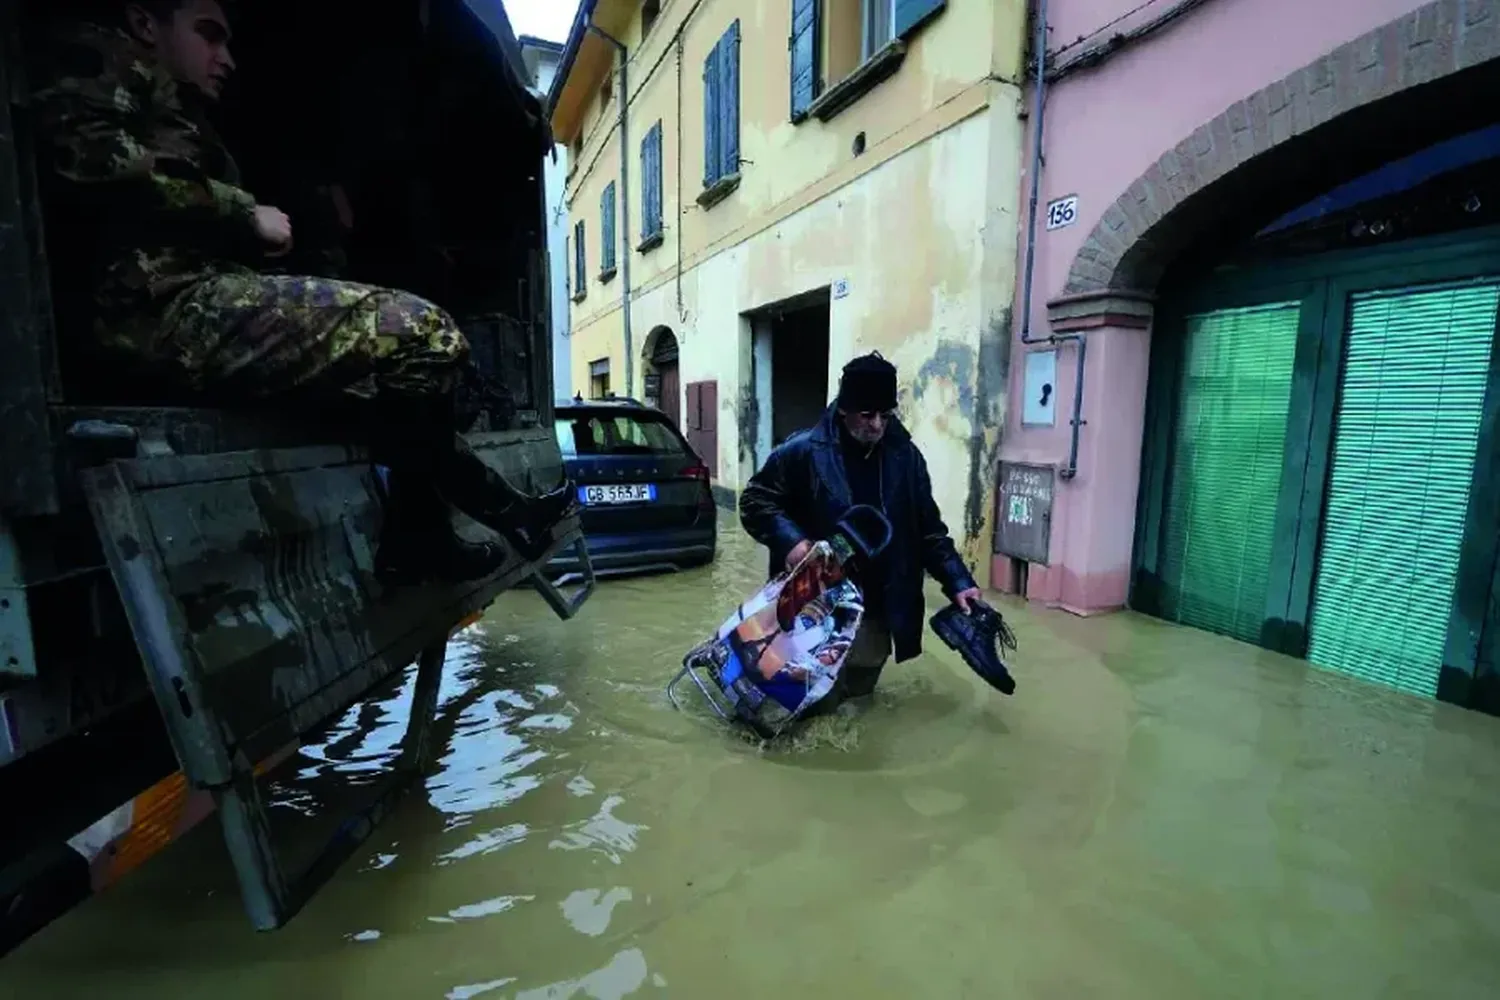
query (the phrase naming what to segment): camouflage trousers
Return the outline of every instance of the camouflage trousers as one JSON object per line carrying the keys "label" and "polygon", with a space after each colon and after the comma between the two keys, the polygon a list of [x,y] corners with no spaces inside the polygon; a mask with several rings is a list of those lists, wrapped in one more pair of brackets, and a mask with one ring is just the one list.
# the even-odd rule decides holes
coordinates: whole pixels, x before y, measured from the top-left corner
{"label": "camouflage trousers", "polygon": [[453,392],[470,349],[452,317],[435,304],[407,292],[324,278],[233,272],[204,277],[177,295],[157,318],[144,361],[168,380],[192,394],[221,399],[259,400],[288,395],[319,398],[437,397]]}

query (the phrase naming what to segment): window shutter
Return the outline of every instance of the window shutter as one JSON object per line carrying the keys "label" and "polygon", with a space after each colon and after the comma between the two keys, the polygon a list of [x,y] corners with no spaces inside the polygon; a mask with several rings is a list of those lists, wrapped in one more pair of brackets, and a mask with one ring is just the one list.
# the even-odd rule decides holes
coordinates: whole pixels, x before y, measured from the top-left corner
{"label": "window shutter", "polygon": [[722,42],[710,52],[704,65],[704,186],[708,187],[719,179],[721,163],[719,133],[721,76],[718,68]]}
{"label": "window shutter", "polygon": [[652,235],[651,203],[652,199],[651,188],[652,184],[651,153],[652,132],[648,130],[641,142],[640,162],[641,166],[641,238],[644,239]]}
{"label": "window shutter", "polygon": [[572,287],[572,269],[566,265],[571,258],[573,240],[571,236],[565,235],[565,251],[562,262],[562,266],[565,282],[565,292],[570,298]]}
{"label": "window shutter", "polygon": [[791,33],[789,38],[790,90],[790,103],[791,117],[795,121],[804,117],[817,96],[818,86],[818,54],[819,0],[791,0]]}
{"label": "window shutter", "polygon": [[709,469],[711,479],[718,479],[717,401],[717,381],[710,380],[702,383],[700,398],[703,449],[700,456]]}
{"label": "window shutter", "polygon": [[902,38],[906,36],[945,7],[947,0],[894,0],[893,37]]}
{"label": "window shutter", "polygon": [[606,272],[615,268],[615,248],[616,244],[615,221],[615,183],[610,181],[601,195],[601,272]]}
{"label": "window shutter", "polygon": [[575,289],[580,292],[586,289],[586,259],[585,222],[581,220],[576,223],[575,230]]}
{"label": "window shutter", "polygon": [[730,26],[719,43],[719,64],[722,83],[719,96],[721,105],[720,130],[721,178],[739,172],[740,149],[739,144],[740,81],[739,76],[740,23],[737,18]]}
{"label": "window shutter", "polygon": [[652,147],[653,163],[652,182],[653,199],[652,210],[654,233],[661,233],[664,227],[663,184],[663,133],[662,124],[659,120],[655,125]]}
{"label": "window shutter", "polygon": [[643,140],[641,157],[643,178],[642,239],[659,234],[662,228],[662,159],[661,152],[662,126],[659,120],[647,133]]}

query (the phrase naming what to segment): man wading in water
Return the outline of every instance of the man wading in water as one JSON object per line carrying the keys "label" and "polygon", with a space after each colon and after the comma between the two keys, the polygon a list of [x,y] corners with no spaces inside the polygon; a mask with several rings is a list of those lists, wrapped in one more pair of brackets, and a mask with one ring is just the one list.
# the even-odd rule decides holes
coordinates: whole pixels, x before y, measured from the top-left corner
{"label": "man wading in water", "polygon": [[853,360],[843,369],[837,398],[814,427],[794,434],[774,450],[744,490],[739,505],[745,531],[770,550],[770,575],[795,566],[818,540],[832,536],[838,521],[851,505],[864,504],[881,509],[892,525],[891,543],[870,565],[860,567],[856,581],[865,596],[865,615],[835,690],[816,707],[816,713],[832,710],[847,700],[872,695],[893,647],[897,663],[919,656],[925,612],[922,588],[924,570],[936,579],[953,602],[966,612],[981,592],[958,554],[934,499],[925,459],[894,413],[897,401],[897,369],[876,352]]}

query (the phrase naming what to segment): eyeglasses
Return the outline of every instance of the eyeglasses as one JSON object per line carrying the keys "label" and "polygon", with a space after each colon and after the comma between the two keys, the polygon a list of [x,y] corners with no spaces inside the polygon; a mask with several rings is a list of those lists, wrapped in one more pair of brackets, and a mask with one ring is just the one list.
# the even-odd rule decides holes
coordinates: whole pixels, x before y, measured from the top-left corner
{"label": "eyeglasses", "polygon": [[857,411],[857,415],[862,419],[866,421],[873,422],[878,418],[888,422],[895,418],[895,411],[888,409],[886,410],[867,410]]}

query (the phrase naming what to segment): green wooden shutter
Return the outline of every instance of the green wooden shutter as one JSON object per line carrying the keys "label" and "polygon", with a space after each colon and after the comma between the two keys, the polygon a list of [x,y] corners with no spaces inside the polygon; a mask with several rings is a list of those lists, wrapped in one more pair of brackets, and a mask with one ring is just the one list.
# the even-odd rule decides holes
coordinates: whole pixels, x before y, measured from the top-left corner
{"label": "green wooden shutter", "polygon": [[1436,696],[1458,567],[1500,296],[1500,283],[1375,293],[1353,297],[1310,624],[1308,659],[1316,664],[1426,697]]}
{"label": "green wooden shutter", "polygon": [[721,84],[719,93],[720,107],[719,137],[720,177],[729,176],[739,172],[740,150],[740,126],[739,122],[740,100],[740,22],[736,19],[729,27],[719,43]]}
{"label": "green wooden shutter", "polygon": [[704,84],[703,104],[704,108],[704,188],[709,187],[720,178],[721,164],[719,131],[721,110],[719,95],[722,83],[719,67],[723,45],[721,40],[711,51],[705,62],[703,74]]}
{"label": "green wooden shutter", "polygon": [[818,93],[818,33],[820,0],[791,0],[791,32],[788,40],[790,73],[790,108],[792,121],[798,121],[805,116]]}
{"label": "green wooden shutter", "polygon": [[1266,609],[1268,582],[1300,311],[1297,301],[1262,306],[1222,310],[1188,317],[1163,531],[1161,566],[1164,618],[1250,642],[1259,642]]}
{"label": "green wooden shutter", "polygon": [[894,0],[893,37],[904,37],[944,8],[947,0]]}

